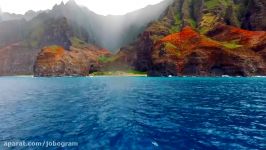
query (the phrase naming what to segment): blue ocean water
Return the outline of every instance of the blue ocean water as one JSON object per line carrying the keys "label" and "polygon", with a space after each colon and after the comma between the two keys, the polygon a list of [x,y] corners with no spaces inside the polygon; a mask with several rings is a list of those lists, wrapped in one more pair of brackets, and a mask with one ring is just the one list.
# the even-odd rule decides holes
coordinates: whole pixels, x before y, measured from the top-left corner
{"label": "blue ocean water", "polygon": [[[4,141],[74,141],[79,143],[78,147],[65,147],[61,149],[115,149],[135,149],[139,150],[176,149],[266,149],[266,78],[157,78],[135,77],[106,77],[84,78],[33,78],[11,77],[1,77],[0,82],[0,149],[48,149],[39,147],[4,147]],[[50,147],[49,149],[58,149],[58,147]]]}

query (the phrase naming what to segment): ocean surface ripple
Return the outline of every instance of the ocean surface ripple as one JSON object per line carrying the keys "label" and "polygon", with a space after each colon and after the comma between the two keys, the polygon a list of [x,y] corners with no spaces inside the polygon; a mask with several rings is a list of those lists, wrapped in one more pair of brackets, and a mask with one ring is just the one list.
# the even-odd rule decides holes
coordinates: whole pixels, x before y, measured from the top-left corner
{"label": "ocean surface ripple", "polygon": [[[112,149],[116,150],[133,149],[139,150],[168,149],[262,149],[266,149],[266,78],[158,78],[136,77],[106,77],[84,78],[37,78],[4,77],[0,79],[0,149],[9,149],[3,146],[4,141],[75,141],[79,143],[78,147],[70,147],[65,149]],[[29,149],[21,147],[13,149]],[[59,149],[54,146],[49,149]]]}

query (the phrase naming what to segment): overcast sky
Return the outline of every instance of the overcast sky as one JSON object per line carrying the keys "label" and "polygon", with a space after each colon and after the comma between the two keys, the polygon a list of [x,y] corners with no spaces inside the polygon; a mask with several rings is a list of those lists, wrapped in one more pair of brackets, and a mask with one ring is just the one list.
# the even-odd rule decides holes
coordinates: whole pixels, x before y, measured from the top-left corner
{"label": "overcast sky", "polygon": [[[78,4],[86,6],[88,8],[96,13],[104,15],[112,14],[113,15],[121,15],[144,7],[150,4],[154,4],[158,3],[163,0],[75,0]],[[0,8],[1,8],[3,12],[8,12],[20,14],[24,14],[26,11],[30,10],[34,10],[34,11],[50,9],[57,3],[57,4],[61,3],[61,1],[67,2],[69,0],[0,0]]]}

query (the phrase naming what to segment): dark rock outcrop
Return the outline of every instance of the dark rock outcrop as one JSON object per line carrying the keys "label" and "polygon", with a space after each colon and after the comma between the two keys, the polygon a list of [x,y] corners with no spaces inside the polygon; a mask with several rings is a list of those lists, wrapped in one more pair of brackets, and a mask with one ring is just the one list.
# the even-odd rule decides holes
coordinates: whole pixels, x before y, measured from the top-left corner
{"label": "dark rock outcrop", "polygon": [[248,6],[243,23],[243,27],[247,29],[254,30],[266,30],[266,1],[264,0],[249,0],[248,2]]}

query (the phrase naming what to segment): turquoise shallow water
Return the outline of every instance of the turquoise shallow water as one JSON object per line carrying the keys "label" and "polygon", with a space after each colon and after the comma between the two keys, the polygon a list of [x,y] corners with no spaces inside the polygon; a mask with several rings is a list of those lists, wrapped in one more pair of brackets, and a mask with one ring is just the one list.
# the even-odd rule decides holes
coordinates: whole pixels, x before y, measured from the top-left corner
{"label": "turquoise shallow water", "polygon": [[[266,149],[266,78],[157,78],[135,77],[107,77],[85,78],[33,78],[11,77],[1,77],[0,82],[0,149],[13,149],[4,147],[3,143],[7,141],[78,141],[78,147],[69,147],[64,149],[146,149],[244,149]],[[29,149],[29,147],[12,147],[16,149]],[[31,149],[48,149],[39,147],[31,147]],[[55,149],[59,147],[51,147],[49,149]]]}

